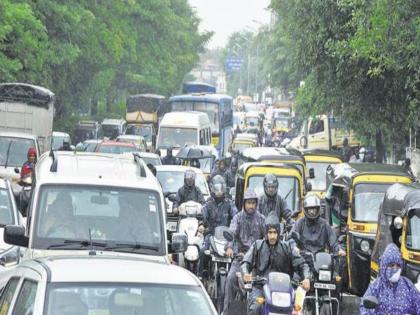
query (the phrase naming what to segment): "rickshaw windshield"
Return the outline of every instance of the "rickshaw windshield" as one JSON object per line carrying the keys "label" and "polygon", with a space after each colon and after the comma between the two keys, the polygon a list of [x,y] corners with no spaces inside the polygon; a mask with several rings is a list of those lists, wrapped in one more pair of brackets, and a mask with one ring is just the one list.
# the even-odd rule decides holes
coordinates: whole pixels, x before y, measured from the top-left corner
{"label": "rickshaw windshield", "polygon": [[420,209],[414,209],[416,210],[411,210],[408,215],[407,231],[406,240],[406,244],[407,248],[418,251],[420,251]]}
{"label": "rickshaw windshield", "polygon": [[[277,176],[279,184],[278,192],[281,197],[285,200],[289,209],[293,212],[299,208],[300,192],[299,183],[297,179],[293,177],[283,177]],[[264,178],[263,176],[250,176],[248,182],[248,188],[252,188],[259,197],[264,194],[263,182]]]}
{"label": "rickshaw windshield", "polygon": [[328,166],[332,164],[330,163],[329,163],[307,162],[307,169],[314,169],[314,173],[315,177],[311,179],[311,178],[307,177],[308,182],[310,182],[312,186],[312,190],[315,191],[325,191],[327,187],[326,186],[327,177],[326,172]]}
{"label": "rickshaw windshield", "polygon": [[372,184],[363,183],[355,186],[352,210],[352,217],[355,221],[370,222],[377,222],[379,209],[384,197],[386,190],[389,188],[390,184],[380,184],[376,183]]}

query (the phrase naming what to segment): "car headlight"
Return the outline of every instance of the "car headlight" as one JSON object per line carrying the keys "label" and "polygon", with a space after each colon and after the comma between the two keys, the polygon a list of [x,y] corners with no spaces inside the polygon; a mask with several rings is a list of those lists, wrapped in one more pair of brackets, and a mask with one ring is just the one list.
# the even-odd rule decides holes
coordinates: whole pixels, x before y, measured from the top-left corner
{"label": "car headlight", "polygon": [[368,241],[364,240],[362,240],[360,244],[360,247],[362,251],[366,253],[369,252],[370,248],[370,245]]}
{"label": "car headlight", "polygon": [[319,273],[319,280],[322,281],[331,281],[331,271],[327,270],[320,270]]}
{"label": "car headlight", "polygon": [[279,292],[273,292],[272,295],[272,304],[277,307],[290,307],[291,305],[291,296],[289,293]]}
{"label": "car headlight", "polygon": [[16,246],[14,246],[9,249],[1,253],[0,254],[0,265],[7,267],[15,265],[19,263],[20,257],[20,248]]}

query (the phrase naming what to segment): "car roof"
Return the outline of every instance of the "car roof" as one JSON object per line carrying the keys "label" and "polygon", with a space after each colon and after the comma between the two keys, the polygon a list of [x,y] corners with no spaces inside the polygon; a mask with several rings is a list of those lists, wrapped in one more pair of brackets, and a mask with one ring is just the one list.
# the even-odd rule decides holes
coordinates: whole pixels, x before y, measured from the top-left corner
{"label": "car roof", "polygon": [[136,140],[140,140],[144,139],[144,137],[140,135],[121,135],[116,138],[118,139],[123,139]]}
{"label": "car roof", "polygon": [[165,263],[161,263],[135,257],[120,257],[99,255],[97,256],[51,256],[22,262],[22,266],[36,269],[47,274],[50,282],[64,282],[69,283],[74,282],[81,283],[85,282],[90,283],[110,282],[117,283],[138,283],[199,286],[199,280],[193,276],[190,272],[183,268]]}
{"label": "car roof", "polygon": [[33,134],[19,132],[1,131],[0,132],[0,137],[5,136],[3,137],[8,137],[23,138],[36,140],[37,138],[37,136]]}
{"label": "car roof", "polygon": [[[135,161],[133,153],[127,154],[111,154],[101,153],[79,152],[59,151],[54,153],[55,161],[53,164],[53,157],[47,153],[43,154],[37,163],[35,172],[37,185],[50,183],[59,184],[79,184],[118,187],[136,188],[143,189],[162,190],[156,178],[154,177],[140,157]],[[55,164],[56,172],[54,169]]]}
{"label": "car roof", "polygon": [[107,140],[108,141],[103,141],[98,145],[101,146],[113,146],[130,147],[134,147],[136,146],[132,143],[122,142],[117,141],[113,141]]}
{"label": "car roof", "polygon": [[55,131],[54,130],[52,135],[54,136],[61,137],[69,137],[69,134],[64,132]]}
{"label": "car roof", "polygon": [[204,175],[201,169],[196,168],[188,166],[174,165],[157,165],[159,166],[155,166],[157,172],[161,171],[180,172],[184,172],[187,170],[193,170],[195,173]]}

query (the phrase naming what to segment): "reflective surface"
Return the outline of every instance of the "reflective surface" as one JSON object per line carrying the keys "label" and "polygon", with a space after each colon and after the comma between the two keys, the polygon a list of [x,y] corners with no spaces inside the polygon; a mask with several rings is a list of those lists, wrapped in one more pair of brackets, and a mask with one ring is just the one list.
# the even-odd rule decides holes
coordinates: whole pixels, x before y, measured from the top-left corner
{"label": "reflective surface", "polygon": [[379,209],[386,191],[391,184],[357,184],[354,190],[354,204],[352,208],[352,215],[353,219],[357,221],[372,222],[377,222]]}

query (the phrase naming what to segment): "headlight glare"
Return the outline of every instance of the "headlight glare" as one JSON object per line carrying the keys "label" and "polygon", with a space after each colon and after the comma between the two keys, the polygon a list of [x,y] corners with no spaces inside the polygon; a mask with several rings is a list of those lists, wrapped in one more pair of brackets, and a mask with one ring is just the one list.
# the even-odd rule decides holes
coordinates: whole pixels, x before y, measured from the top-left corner
{"label": "headlight glare", "polygon": [[273,292],[272,295],[272,303],[274,306],[281,307],[290,307],[291,305],[291,297],[289,293],[279,292]]}
{"label": "headlight glare", "polygon": [[328,270],[320,270],[319,273],[319,280],[322,281],[331,281],[331,272]]}

